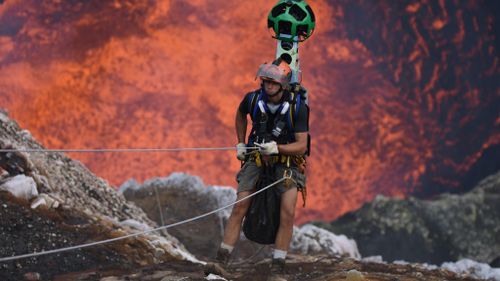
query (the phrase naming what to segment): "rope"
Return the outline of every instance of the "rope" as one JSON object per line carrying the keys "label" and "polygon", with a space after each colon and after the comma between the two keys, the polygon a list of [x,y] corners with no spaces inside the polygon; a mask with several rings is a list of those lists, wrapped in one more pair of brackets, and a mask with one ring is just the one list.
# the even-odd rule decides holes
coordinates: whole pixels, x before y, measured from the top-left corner
{"label": "rope", "polygon": [[0,258],[0,262],[15,260],[32,257],[57,253],[67,251],[89,247],[108,243],[149,233],[161,230],[170,228],[187,223],[197,220],[218,212],[254,196],[283,181],[288,180],[293,180],[290,173],[278,180],[251,194],[223,207],[217,209],[185,220],[157,228],[136,233],[123,236],[100,241],[93,242],[85,244],[78,245],[62,248],[52,250],[20,255],[16,256]]}
{"label": "rope", "polygon": [[161,203],[159,196],[158,188],[155,184],[154,187],[157,203],[158,208],[161,222],[161,226],[164,226],[165,224],[162,210]]}
{"label": "rope", "polygon": [[[44,153],[59,152],[87,153],[106,152],[117,152],[121,153],[130,152],[142,152],[140,153],[149,152],[168,152],[191,151],[216,151],[235,150],[238,148],[234,147],[191,147],[189,148],[134,148],[112,149],[108,148],[98,149],[0,149],[0,153],[19,152],[33,153],[38,152]],[[257,147],[247,147],[247,149],[260,149]]]}

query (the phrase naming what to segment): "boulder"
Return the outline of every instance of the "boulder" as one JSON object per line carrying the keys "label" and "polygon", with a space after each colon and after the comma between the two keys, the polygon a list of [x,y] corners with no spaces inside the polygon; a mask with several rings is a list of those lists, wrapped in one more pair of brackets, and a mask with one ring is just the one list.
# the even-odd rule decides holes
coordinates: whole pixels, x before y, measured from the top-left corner
{"label": "boulder", "polygon": [[396,199],[379,196],[373,201],[362,206],[359,210],[349,213],[330,223],[317,223],[316,225],[326,228],[336,233],[344,234],[354,238],[357,242],[360,251],[363,256],[381,255],[386,260],[403,260],[417,262],[428,262],[436,264],[467,258],[486,263],[493,261],[500,252],[500,171],[481,181],[475,188],[464,194],[443,194],[432,200],[421,200],[411,197],[407,199]]}
{"label": "boulder", "polygon": [[336,235],[329,231],[307,223],[299,228],[295,226],[290,249],[290,251],[306,255],[325,254],[332,256],[346,256],[357,259],[361,258],[360,254],[357,247],[356,241],[348,238],[344,235]]}
{"label": "boulder", "polygon": [[[140,184],[133,180],[126,181],[118,191],[123,194],[126,199],[131,201],[144,210],[150,218],[160,224],[170,224],[201,215],[231,204],[237,199],[235,189],[227,187],[205,186],[199,177],[181,173],[174,173],[168,177],[152,179]],[[169,232],[180,240],[190,252],[201,258],[213,258],[223,238],[224,228],[232,208],[221,209],[216,213],[190,223],[169,228]],[[310,225],[300,227],[294,227],[294,234],[290,249],[290,253],[312,254],[343,255],[355,258],[360,258],[355,240],[348,239],[345,235],[338,236],[326,230]],[[272,250],[271,246],[263,246],[248,240],[242,234],[232,257],[236,262],[250,258],[257,259],[270,256]]]}
{"label": "boulder", "polygon": [[[141,185],[133,180],[129,180],[120,187],[119,192],[123,194],[125,198],[144,210],[148,217],[160,225],[166,225],[182,221],[217,209],[234,202],[236,195],[235,191],[228,187],[205,186],[200,178],[181,173],[174,173],[168,177],[148,180]],[[216,213],[186,224],[181,225],[168,229],[169,233],[175,236],[186,246],[189,251],[197,256],[204,258],[214,257],[218,247],[222,240],[225,223],[229,216],[231,208],[227,208]]]}
{"label": "boulder", "polygon": [[14,196],[18,198],[23,199],[27,201],[31,200],[33,198],[38,196],[37,188],[35,182],[32,177],[27,176],[23,175],[17,175],[10,178],[5,179],[0,185],[0,190],[6,191],[10,193]]}

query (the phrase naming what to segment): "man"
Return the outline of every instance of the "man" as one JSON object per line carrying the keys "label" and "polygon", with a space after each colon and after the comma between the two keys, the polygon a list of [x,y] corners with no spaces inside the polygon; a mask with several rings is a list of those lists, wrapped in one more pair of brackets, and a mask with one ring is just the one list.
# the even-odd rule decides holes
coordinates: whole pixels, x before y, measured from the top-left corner
{"label": "man", "polygon": [[[280,59],[278,59],[271,64],[264,64],[260,66],[257,76],[261,79],[261,88],[246,95],[237,110],[235,124],[238,141],[237,150],[237,159],[245,161],[237,176],[238,185],[237,200],[247,196],[255,191],[257,181],[262,172],[263,166],[275,165],[275,180],[282,179],[286,170],[291,171],[293,181],[286,183],[282,182],[271,188],[277,188],[281,195],[280,216],[280,223],[276,237],[270,274],[279,275],[284,273],[285,259],[292,237],[294,217],[298,191],[305,188],[305,178],[304,171],[305,161],[304,156],[308,148],[308,116],[309,110],[302,97],[289,91],[290,86],[291,70],[288,64]],[[235,205],[226,226],[223,241],[217,253],[217,266],[224,267],[228,261],[234,246],[239,238],[242,221],[251,203],[251,198]],[[248,144],[245,144],[247,125],[247,114],[251,115],[253,127],[249,137]],[[259,151],[250,151],[247,147],[259,147]]]}

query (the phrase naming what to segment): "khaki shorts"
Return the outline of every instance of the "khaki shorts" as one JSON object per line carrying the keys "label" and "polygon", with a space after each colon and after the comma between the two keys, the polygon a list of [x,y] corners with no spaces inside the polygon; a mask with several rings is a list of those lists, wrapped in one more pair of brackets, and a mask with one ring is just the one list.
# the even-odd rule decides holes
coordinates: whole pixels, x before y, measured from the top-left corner
{"label": "khaki shorts", "polygon": [[[247,161],[240,170],[237,174],[236,178],[238,185],[237,193],[245,191],[250,191],[254,190],[258,179],[261,173],[262,167],[258,167],[254,161]],[[292,172],[292,178],[296,182],[292,181],[289,185],[285,186],[285,182],[281,182],[274,187],[277,187],[280,193],[286,192],[289,188],[296,188],[301,189],[305,187],[306,181],[306,177],[304,174],[300,173],[297,167],[292,167],[288,168],[282,164],[276,164],[275,176],[275,180],[278,180],[282,178],[286,169],[290,169]]]}

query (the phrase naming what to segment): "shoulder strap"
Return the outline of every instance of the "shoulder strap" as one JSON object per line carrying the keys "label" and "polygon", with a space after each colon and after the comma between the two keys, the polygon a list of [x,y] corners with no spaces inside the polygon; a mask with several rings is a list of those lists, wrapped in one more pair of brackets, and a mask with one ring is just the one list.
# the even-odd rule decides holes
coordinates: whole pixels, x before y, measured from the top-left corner
{"label": "shoulder strap", "polygon": [[295,125],[295,120],[297,119],[298,113],[301,103],[301,95],[294,92],[291,92],[290,95],[290,104],[291,104],[288,116],[289,124],[290,128],[293,129]]}
{"label": "shoulder strap", "polygon": [[248,112],[251,114],[252,114],[254,106],[255,106],[257,98],[258,95],[256,91],[252,92],[251,92],[249,96],[248,108]]}
{"label": "shoulder strap", "polygon": [[301,96],[299,93],[296,98],[296,102],[294,108],[294,119],[296,119],[298,115],[298,113],[301,103]]}
{"label": "shoulder strap", "polygon": [[256,119],[256,115],[258,111],[257,108],[258,110],[257,104],[260,99],[261,101],[261,91],[254,91],[252,95],[250,104],[250,108],[249,113],[251,113],[251,117],[253,121],[254,120]]}

